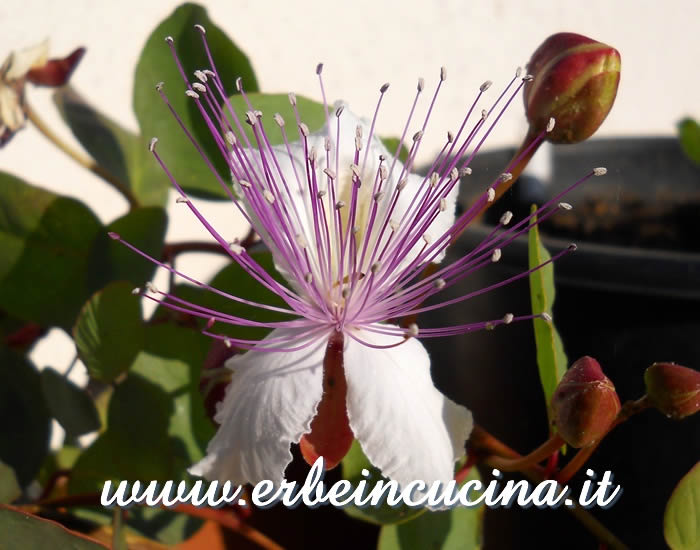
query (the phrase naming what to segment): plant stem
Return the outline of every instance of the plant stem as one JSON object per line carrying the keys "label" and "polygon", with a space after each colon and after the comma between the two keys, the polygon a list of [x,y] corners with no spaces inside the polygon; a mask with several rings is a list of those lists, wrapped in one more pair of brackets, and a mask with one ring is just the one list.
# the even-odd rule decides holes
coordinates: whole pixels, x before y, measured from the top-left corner
{"label": "plant stem", "polygon": [[505,458],[496,456],[491,458],[491,463],[500,470],[505,471],[522,471],[548,458],[560,448],[565,443],[559,435],[554,433],[547,441],[527,455],[522,456],[518,458]]}
{"label": "plant stem", "polygon": [[139,207],[139,202],[127,186],[115,176],[106,170],[94,160],[88,156],[74,149],[62,140],[58,135],[52,131],[27,102],[24,106],[27,117],[41,134],[67,155],[79,164],[93,173],[114,187],[128,201],[130,210]]}

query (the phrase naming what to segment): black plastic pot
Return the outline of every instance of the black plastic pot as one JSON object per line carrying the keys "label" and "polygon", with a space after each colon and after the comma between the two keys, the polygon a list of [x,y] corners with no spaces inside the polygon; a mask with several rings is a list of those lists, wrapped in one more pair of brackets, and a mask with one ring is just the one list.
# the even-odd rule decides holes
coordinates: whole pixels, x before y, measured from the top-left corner
{"label": "black plastic pot", "polygon": [[[615,385],[622,401],[639,398],[644,393],[643,372],[653,361],[673,361],[691,367],[700,368],[700,249],[691,251],[611,245],[604,236],[600,243],[574,239],[579,249],[555,264],[557,294],[553,317],[571,362],[582,355],[595,356]],[[532,326],[529,321],[452,339],[426,341],[433,359],[433,378],[443,391],[472,410],[476,421],[516,450],[527,453],[547,438],[546,410],[537,372]],[[671,421],[652,409],[631,419],[608,436],[588,464],[598,474],[610,469],[623,489],[622,497],[610,509],[591,512],[632,548],[663,548],[662,523],[664,507],[677,481],[700,459],[700,414],[680,422]],[[700,238],[700,169],[687,160],[674,139],[597,139],[580,145],[553,148],[552,183],[539,187],[517,185],[504,197],[508,202],[525,194],[541,202],[597,166],[607,166],[608,176],[592,179],[565,198],[576,207],[590,198],[623,206],[632,200],[650,203],[671,197],[680,205],[680,230],[693,231]],[[485,548],[596,548],[595,540],[564,510],[513,509],[488,510],[486,517]],[[522,314],[531,311],[527,277],[507,287],[421,317],[421,326],[441,326],[502,317],[506,313]],[[503,251],[503,258],[448,291],[448,298],[481,288],[527,269],[527,239],[521,238]],[[463,180],[460,201],[464,207],[504,169],[513,152],[504,150],[478,155],[472,164],[473,174]],[[473,224],[450,250],[447,262],[468,252],[486,236],[491,228],[484,224]],[[544,243],[552,254],[567,246],[571,240],[544,234]],[[493,207],[497,215],[509,208],[499,203]],[[578,487],[584,478],[580,473],[571,483]]]}

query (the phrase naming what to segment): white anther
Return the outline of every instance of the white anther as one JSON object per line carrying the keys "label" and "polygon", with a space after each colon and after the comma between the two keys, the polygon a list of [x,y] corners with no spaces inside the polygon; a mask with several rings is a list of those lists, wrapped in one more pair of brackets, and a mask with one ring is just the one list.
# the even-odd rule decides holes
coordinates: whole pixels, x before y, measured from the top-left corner
{"label": "white anther", "polygon": [[487,80],[480,86],[480,92],[482,92],[482,93],[486,91],[491,87],[493,81]]}
{"label": "white anther", "polygon": [[262,118],[263,114],[264,113],[260,110],[255,110],[253,111],[257,118]]}
{"label": "white anther", "polygon": [[502,254],[501,249],[497,248],[493,250],[491,257],[491,261],[494,263],[498,262],[501,258]]}
{"label": "white anther", "polygon": [[255,125],[257,121],[257,117],[253,111],[247,111],[246,113],[246,117],[247,121],[251,126]]}
{"label": "white anther", "polygon": [[360,170],[359,166],[353,163],[353,164],[350,165],[350,168],[355,178],[360,179]]}
{"label": "white anther", "polygon": [[136,287],[132,289],[131,294],[134,295],[138,295],[141,293],[141,289],[140,287]]}
{"label": "white anther", "polygon": [[443,65],[440,70],[440,77],[441,81],[445,81],[446,79],[446,69]]}
{"label": "white anther", "polygon": [[425,86],[425,82],[423,78],[422,77],[418,79],[417,90],[421,93]]}
{"label": "white anther", "polygon": [[299,128],[301,132],[304,137],[308,137],[309,133],[309,129],[307,125],[305,123],[301,122],[299,125]]}
{"label": "white anther", "polygon": [[510,211],[506,211],[501,216],[499,221],[501,225],[505,226],[509,224],[512,219],[513,215],[514,214]]}
{"label": "white anther", "polygon": [[292,106],[296,106],[297,102],[297,100],[296,95],[292,92],[291,91],[288,95],[288,97],[289,101]]}
{"label": "white anther", "polygon": [[181,203],[179,204],[191,202],[190,201],[187,197],[183,196],[178,196],[176,199],[176,203]]}
{"label": "white anther", "polygon": [[306,239],[303,234],[297,234],[296,236],[295,234],[295,239],[299,247],[303,249],[307,248],[308,244],[308,243]]}
{"label": "white anther", "polygon": [[439,202],[439,209],[442,213],[443,212],[445,211],[447,207],[447,203],[446,198],[441,198]]}
{"label": "white anther", "polygon": [[202,34],[206,34],[206,29],[200,24],[195,24],[194,27],[197,30]]}
{"label": "white anther", "polygon": [[522,71],[523,71],[522,67],[518,66],[516,70],[515,77],[518,78],[522,75]]}
{"label": "white anther", "polygon": [[495,196],[496,194],[494,189],[493,188],[489,188],[487,192],[487,202],[492,202],[495,200]]}
{"label": "white anther", "polygon": [[447,139],[448,143],[452,143],[454,140],[454,136],[452,132],[450,131],[448,131],[447,134]]}
{"label": "white anther", "polygon": [[352,228],[352,232],[353,234],[357,234],[360,230],[360,227],[358,226],[353,226]]}
{"label": "white anther", "polygon": [[340,200],[336,202],[335,207],[338,210],[342,209],[346,204],[344,201]]}
{"label": "white anther", "polygon": [[362,139],[359,137],[355,137],[355,147],[357,151],[361,151],[362,149]]}
{"label": "white anther", "polygon": [[407,328],[407,336],[412,337],[417,337],[419,333],[419,328],[417,324],[415,323],[411,323]]}
{"label": "white anther", "polygon": [[486,119],[488,116],[488,111],[486,109],[482,109],[481,114],[481,116],[482,120],[486,120]]}
{"label": "white anther", "polygon": [[594,168],[593,173],[596,176],[601,176],[606,174],[607,172],[607,168],[603,167],[596,167],[598,168]]}
{"label": "white anther", "polygon": [[550,117],[548,121],[548,123],[546,127],[546,132],[549,133],[552,131],[555,126],[555,119],[552,117]]}
{"label": "white anther", "polygon": [[315,163],[317,156],[316,149],[315,147],[311,147],[309,151],[309,161],[313,164]]}
{"label": "white anther", "polygon": [[506,313],[502,319],[503,323],[507,325],[508,324],[509,324],[513,321],[514,317],[515,316],[511,313]]}
{"label": "white anther", "polygon": [[319,190],[317,193],[317,198],[319,199],[323,198],[326,194],[327,193],[326,190]]}
{"label": "white anther", "polygon": [[574,243],[570,243],[567,248],[568,248],[569,251],[573,251],[572,252],[577,250],[577,245]]}
{"label": "white anther", "polygon": [[185,93],[188,97],[190,97],[194,99],[198,99],[199,98],[199,94],[196,92],[192,90],[186,90]]}
{"label": "white anther", "polygon": [[311,284],[313,281],[313,277],[312,273],[308,272],[305,275],[305,280],[307,284]]}
{"label": "white anther", "polygon": [[326,176],[332,180],[334,180],[336,176],[335,172],[332,170],[328,168],[324,168],[323,172],[327,175]]}
{"label": "white anther", "polygon": [[159,293],[159,292],[156,286],[151,282],[147,282],[145,286],[147,291],[153,294],[155,294]]}
{"label": "white anther", "polygon": [[172,36],[166,36],[165,39],[166,42],[170,44],[173,44],[174,41]]}
{"label": "white anther", "polygon": [[336,117],[340,117],[344,109],[344,105],[341,105],[336,109],[335,114]]}
{"label": "white anther", "polygon": [[277,113],[276,112],[273,116],[273,120],[276,122],[279,127],[284,127],[285,123],[285,121],[281,114]]}
{"label": "white anther", "polygon": [[204,69],[202,72],[207,76],[212,78],[216,77],[216,73],[209,69]]}
{"label": "white anther", "polygon": [[381,268],[381,262],[376,262],[371,265],[370,270],[373,274],[376,274]]}
{"label": "white anther", "polygon": [[162,91],[164,86],[164,82],[160,81],[162,82],[158,82],[155,86],[156,91],[160,92]]}
{"label": "white anther", "polygon": [[379,168],[379,173],[381,181],[382,180],[386,180],[388,176],[388,170],[387,166],[382,164]]}
{"label": "white anther", "polygon": [[503,183],[511,180],[513,176],[512,175],[511,173],[503,173],[499,176],[498,181],[502,183]]}
{"label": "white anther", "polygon": [[384,191],[380,191],[375,194],[373,198],[375,202],[380,202],[383,197],[384,197],[385,193]]}
{"label": "white anther", "polygon": [[564,202],[560,202],[559,204],[558,202],[558,207],[565,210],[570,210],[572,209],[572,205],[569,203]]}
{"label": "white anther", "polygon": [[252,187],[251,183],[245,180],[239,180],[239,184],[243,187],[246,188],[250,188]]}
{"label": "white anther", "polygon": [[397,185],[397,190],[400,191],[401,191],[406,187],[407,183],[407,178],[405,177],[401,179]]}
{"label": "white anther", "polygon": [[466,176],[471,175],[473,171],[472,170],[470,167],[465,167],[461,169],[460,170],[460,176]]}
{"label": "white anther", "polygon": [[157,137],[153,137],[150,141],[148,147],[150,152],[154,152],[157,142],[158,144],[158,139]]}
{"label": "white anther", "polygon": [[242,76],[241,78],[240,76],[235,79],[235,86],[237,91],[240,92],[241,92],[243,88],[242,81]]}
{"label": "white anther", "polygon": [[318,63],[316,67],[316,73],[317,75],[321,75],[323,68],[323,63]]}
{"label": "white anther", "polygon": [[440,278],[438,278],[433,282],[433,286],[438,290],[440,290],[446,286],[446,283],[444,279]]}
{"label": "white anther", "polygon": [[356,137],[361,138],[363,137],[363,129],[361,125],[357,125],[356,127],[356,131],[355,133]]}
{"label": "white anther", "polygon": [[386,92],[390,86],[390,83],[387,82],[380,87],[380,93],[382,93],[382,94]]}
{"label": "white anther", "polygon": [[194,82],[193,84],[192,82],[192,86],[197,92],[204,93],[208,90],[207,89],[206,86],[198,82]]}
{"label": "white anther", "polygon": [[234,254],[239,255],[245,250],[243,246],[238,243],[240,242],[235,241],[230,243],[229,244],[229,248]]}
{"label": "white anther", "polygon": [[423,135],[423,132],[420,130],[414,134],[413,137],[413,141],[415,142],[421,139]]}
{"label": "white anther", "polygon": [[541,317],[544,321],[549,322],[553,321],[552,320],[552,316],[549,313],[545,312],[544,311],[541,315]]}
{"label": "white anther", "polygon": [[396,231],[398,229],[399,225],[399,224],[396,220],[390,219],[389,222],[389,226],[391,227],[392,231]]}
{"label": "white anther", "polygon": [[263,193],[264,198],[271,204],[273,204],[275,202],[275,198],[273,194],[268,190],[264,190]]}
{"label": "white anther", "polygon": [[204,83],[206,83],[208,79],[207,78],[206,74],[201,70],[195,70],[194,72],[194,76],[199,80]]}
{"label": "white anther", "polygon": [[422,236],[422,238],[426,244],[430,244],[432,241],[432,237],[430,234],[426,233],[425,232]]}
{"label": "white anther", "polygon": [[332,146],[332,142],[330,137],[329,136],[325,136],[324,141],[324,147],[325,151],[330,151]]}
{"label": "white anther", "polygon": [[229,338],[224,338],[223,340],[224,344],[227,348],[231,348],[232,346],[231,342]]}
{"label": "white anther", "polygon": [[433,172],[430,177],[429,184],[431,188],[434,188],[437,184],[439,179],[439,175],[437,172]]}
{"label": "white anther", "polygon": [[529,74],[527,74],[521,79],[525,82],[529,82],[533,80],[534,79],[533,75]]}
{"label": "white anther", "polygon": [[236,138],[233,132],[229,130],[225,132],[224,136],[227,142],[232,146],[236,144]]}
{"label": "white anther", "polygon": [[450,172],[450,178],[454,181],[456,181],[459,177],[459,171],[455,166]]}

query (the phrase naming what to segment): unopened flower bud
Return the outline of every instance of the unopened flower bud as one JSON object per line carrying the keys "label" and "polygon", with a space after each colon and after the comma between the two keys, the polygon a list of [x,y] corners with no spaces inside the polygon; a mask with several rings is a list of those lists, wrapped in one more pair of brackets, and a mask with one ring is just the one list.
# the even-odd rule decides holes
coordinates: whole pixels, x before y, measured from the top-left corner
{"label": "unopened flower bud", "polygon": [[612,382],[604,374],[598,362],[591,357],[585,356],[575,362],[566,372],[559,383],[552,397],[551,404],[553,422],[560,436],[571,446],[577,448],[589,446],[605,435],[621,408],[620,402]]}
{"label": "unopened flower bud", "polygon": [[671,363],[655,363],[646,370],[644,376],[647,394],[651,404],[662,413],[674,419],[678,420],[696,413],[700,408],[700,372],[692,369]]}
{"label": "unopened flower bud", "polygon": [[550,118],[555,118],[556,124],[546,138],[553,143],[574,143],[582,141],[591,136],[603,122],[613,105],[619,84],[621,60],[619,52],[610,46],[575,33],[557,33],[546,39],[534,53],[528,65],[528,71],[535,76],[533,80],[525,83],[524,96],[526,113],[532,132],[538,133],[546,128]]}

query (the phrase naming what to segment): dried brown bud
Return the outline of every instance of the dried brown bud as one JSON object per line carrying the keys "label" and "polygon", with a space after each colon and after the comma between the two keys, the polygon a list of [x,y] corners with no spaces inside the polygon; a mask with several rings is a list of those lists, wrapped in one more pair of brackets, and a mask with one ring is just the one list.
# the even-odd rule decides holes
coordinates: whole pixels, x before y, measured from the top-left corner
{"label": "dried brown bud", "polygon": [[538,133],[544,130],[553,116],[557,123],[546,138],[553,143],[574,143],[582,141],[591,136],[603,122],[613,105],[619,84],[621,60],[619,52],[614,48],[581,35],[570,33],[558,33],[547,38],[534,53],[528,65],[528,70],[535,78],[525,83],[524,96],[526,113],[532,131]]}
{"label": "dried brown bud", "polygon": [[689,368],[671,363],[655,363],[646,370],[644,376],[648,399],[654,407],[664,414],[674,419],[678,420],[696,413],[700,408],[700,372]]}
{"label": "dried brown bud", "polygon": [[613,384],[604,374],[598,362],[591,357],[585,356],[575,362],[563,376],[552,397],[551,406],[553,423],[561,437],[570,445],[577,448],[589,446],[603,437],[612,424],[620,410],[621,406]]}

